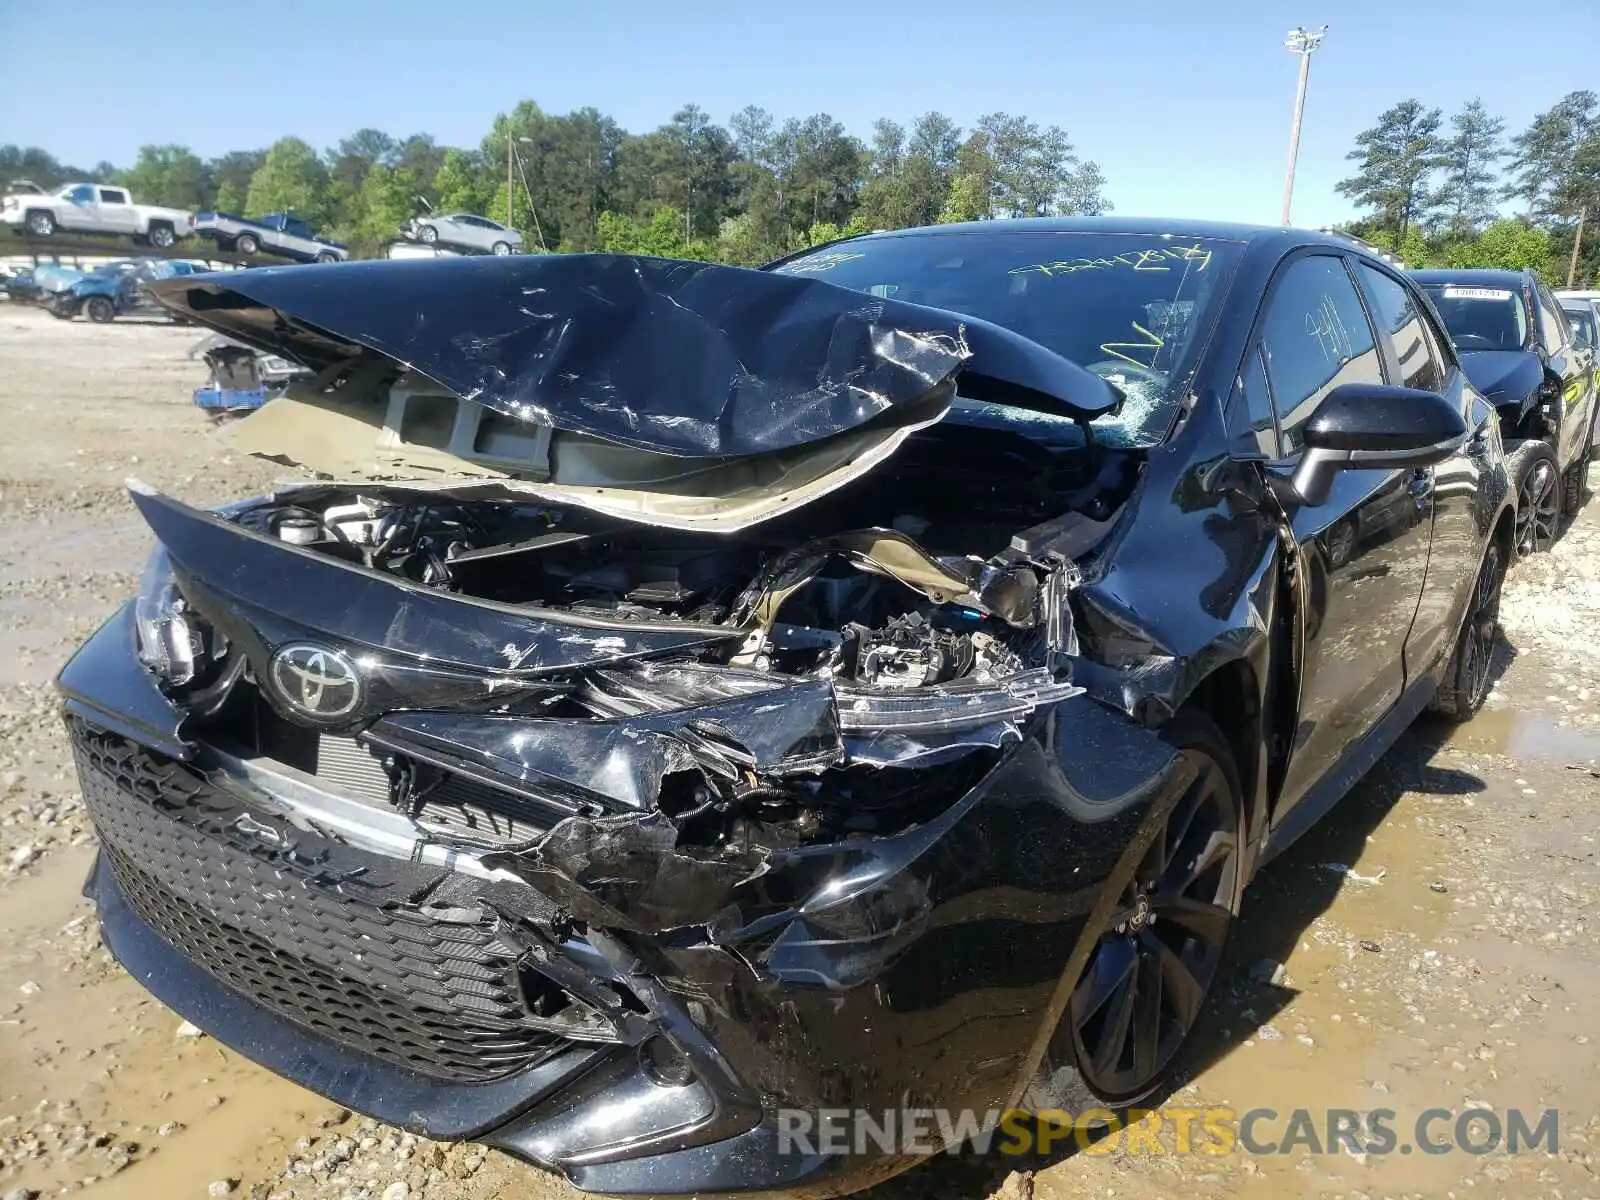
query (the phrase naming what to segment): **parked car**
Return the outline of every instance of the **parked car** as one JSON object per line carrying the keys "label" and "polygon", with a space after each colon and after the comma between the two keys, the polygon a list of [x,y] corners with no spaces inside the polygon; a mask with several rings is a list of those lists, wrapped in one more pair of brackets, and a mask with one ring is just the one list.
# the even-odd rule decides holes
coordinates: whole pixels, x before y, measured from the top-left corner
{"label": "parked car", "polygon": [[6,185],[4,195],[43,195],[47,194],[45,189],[32,180],[22,178],[11,181]]}
{"label": "parked car", "polygon": [[90,272],[54,294],[51,299],[50,310],[56,316],[69,319],[81,314],[96,323],[108,323],[120,316],[139,314],[167,314],[168,310],[156,306],[148,297],[146,285],[159,280],[203,274],[209,270],[206,264],[182,260],[146,259],[115,263]]}
{"label": "parked car", "polygon": [[[1569,293],[1556,292],[1557,298],[1567,319],[1570,333],[1575,347],[1588,355],[1590,372],[1595,382],[1596,391],[1600,394],[1600,293],[1591,298]],[[1591,443],[1600,435],[1600,425],[1591,430]]]}
{"label": "parked car", "polygon": [[430,1137],[483,1140],[601,1193],[856,1190],[920,1161],[897,1150],[808,1154],[783,1141],[794,1110],[991,1109],[1133,1104],[1161,1088],[1183,1059],[1251,876],[1330,808],[1425,708],[1468,718],[1486,696],[1515,518],[1496,412],[1472,385],[1416,283],[1346,240],[1290,229],[1104,218],[982,222],[864,236],[804,251],[765,270],[612,255],[509,256],[231,274],[153,289],[172,310],[320,374],[236,426],[237,444],[314,477],[211,513],[137,486],[131,498],[158,540],[139,595],[81,648],[57,680],[101,857],[91,879],[106,946],[166,1003],[241,1053],[346,1105]]}
{"label": "parked car", "polygon": [[33,303],[39,294],[39,287],[34,278],[34,268],[22,268],[7,278],[4,287],[7,301],[19,303]]}
{"label": "parked car", "polygon": [[347,248],[317,236],[307,222],[290,214],[278,212],[252,219],[219,212],[201,212],[194,217],[193,231],[200,236],[216,241],[221,247],[249,256],[264,253],[303,262],[338,262],[348,258]]}
{"label": "parked car", "polygon": [[424,245],[409,241],[392,242],[386,247],[384,257],[390,259],[431,259],[459,256],[459,251],[448,249],[436,243],[432,245]]}
{"label": "parked car", "polygon": [[1592,372],[1572,343],[1566,318],[1549,288],[1530,271],[1472,270],[1427,270],[1412,273],[1437,307],[1472,381],[1499,409],[1503,436],[1516,455],[1515,482],[1518,494],[1518,553],[1525,554],[1548,549],[1558,535],[1561,517],[1574,515],[1581,504],[1584,478],[1593,455],[1592,444],[1600,402]]}
{"label": "parked car", "polygon": [[407,238],[429,246],[442,245],[506,255],[519,252],[523,244],[523,235],[517,230],[478,215],[466,213],[432,214],[412,218],[402,229]]}
{"label": "parked car", "polygon": [[189,233],[193,216],[188,210],[135,203],[128,189],[95,183],[68,183],[52,195],[14,194],[0,198],[0,222],[37,238],[48,238],[60,232],[97,236],[124,235],[160,248],[169,248]]}

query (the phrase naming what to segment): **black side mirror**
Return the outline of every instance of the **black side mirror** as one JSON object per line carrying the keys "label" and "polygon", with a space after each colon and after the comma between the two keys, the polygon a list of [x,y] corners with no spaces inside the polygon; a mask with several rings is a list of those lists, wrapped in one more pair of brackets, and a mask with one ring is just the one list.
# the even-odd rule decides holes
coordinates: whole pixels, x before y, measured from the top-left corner
{"label": "black side mirror", "polygon": [[1449,457],[1463,445],[1470,433],[1458,408],[1434,392],[1382,385],[1353,383],[1336,387],[1321,401],[1303,430],[1304,451],[1291,483],[1302,502],[1314,506],[1326,502],[1336,473],[1349,469],[1386,469],[1431,466]]}

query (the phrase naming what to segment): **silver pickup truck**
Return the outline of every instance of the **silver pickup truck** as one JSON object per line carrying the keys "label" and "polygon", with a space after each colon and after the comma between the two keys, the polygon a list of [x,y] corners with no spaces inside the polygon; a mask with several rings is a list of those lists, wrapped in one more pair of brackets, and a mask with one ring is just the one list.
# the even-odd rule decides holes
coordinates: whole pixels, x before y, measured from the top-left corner
{"label": "silver pickup truck", "polygon": [[287,213],[277,212],[253,219],[220,212],[201,212],[194,217],[193,233],[215,241],[224,248],[249,256],[262,253],[303,262],[336,262],[345,260],[350,256],[346,247],[318,237],[304,220]]}

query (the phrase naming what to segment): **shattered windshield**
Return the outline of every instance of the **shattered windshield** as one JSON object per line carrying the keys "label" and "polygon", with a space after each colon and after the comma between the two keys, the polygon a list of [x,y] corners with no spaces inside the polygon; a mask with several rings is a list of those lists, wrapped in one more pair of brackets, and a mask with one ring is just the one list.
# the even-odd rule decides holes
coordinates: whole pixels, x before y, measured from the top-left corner
{"label": "shattered windshield", "polygon": [[1119,414],[1098,417],[1092,424],[1098,439],[1125,447],[1158,445],[1171,426],[1202,334],[1239,254],[1239,243],[1220,239],[1154,235],[995,230],[975,232],[868,237],[822,248],[776,267],[781,274],[810,275],[870,294],[964,313],[1013,330],[1110,381],[1128,396]]}

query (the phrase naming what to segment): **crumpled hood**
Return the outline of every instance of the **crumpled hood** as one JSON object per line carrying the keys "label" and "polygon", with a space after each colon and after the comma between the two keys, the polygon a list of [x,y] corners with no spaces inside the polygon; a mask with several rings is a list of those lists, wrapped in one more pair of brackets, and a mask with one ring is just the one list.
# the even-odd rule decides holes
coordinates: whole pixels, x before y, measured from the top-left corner
{"label": "crumpled hood", "polygon": [[1544,370],[1537,354],[1522,350],[1482,350],[1459,352],[1463,369],[1475,387],[1494,405],[1521,405],[1535,394],[1543,381]]}
{"label": "crumpled hood", "polygon": [[1016,333],[966,316],[855,292],[820,280],[722,265],[610,254],[582,254],[383,261],[237,271],[222,277],[173,279],[150,286],[160,305],[234,338],[319,368],[353,356],[364,346],[402,363],[463,397],[509,415],[659,453],[692,457],[745,456],[804,445],[859,427],[890,409],[919,400],[960,372],[963,395],[1082,418],[1116,410],[1122,395],[1105,381]]}

